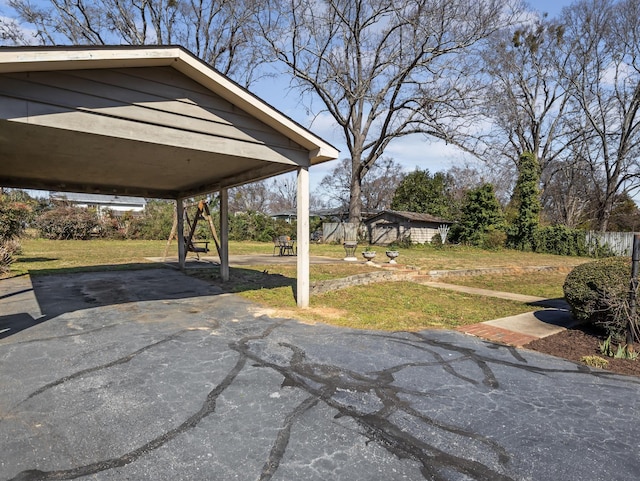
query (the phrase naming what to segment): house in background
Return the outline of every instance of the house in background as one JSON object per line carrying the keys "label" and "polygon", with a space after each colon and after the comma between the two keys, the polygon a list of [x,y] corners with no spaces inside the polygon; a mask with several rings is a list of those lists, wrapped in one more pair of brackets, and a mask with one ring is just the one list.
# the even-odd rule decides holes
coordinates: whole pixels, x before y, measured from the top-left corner
{"label": "house in background", "polygon": [[[297,211],[293,210],[288,210],[290,211],[282,211],[270,214],[270,217],[275,220],[282,220],[290,224],[294,221],[298,220],[297,219]],[[312,214],[310,213],[310,215],[314,215]]]}
{"label": "house in background", "polygon": [[50,192],[49,197],[51,201],[64,201],[72,205],[79,207],[90,207],[95,208],[99,216],[102,216],[107,209],[117,216],[127,212],[139,213],[143,211],[146,205],[146,200],[142,198],[126,196],[90,194],[55,192]]}
{"label": "house in background", "polygon": [[400,211],[385,210],[363,221],[366,228],[370,244],[375,244],[386,245],[394,242],[398,242],[408,238],[414,243],[430,243],[433,237],[439,233],[438,228],[442,225],[451,226],[453,222],[435,217],[428,214]]}

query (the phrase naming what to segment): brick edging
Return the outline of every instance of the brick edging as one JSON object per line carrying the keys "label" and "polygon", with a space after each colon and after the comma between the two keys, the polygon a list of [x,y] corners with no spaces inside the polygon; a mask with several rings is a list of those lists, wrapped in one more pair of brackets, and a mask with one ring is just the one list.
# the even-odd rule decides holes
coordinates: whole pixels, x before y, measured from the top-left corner
{"label": "brick edging", "polygon": [[521,347],[535,340],[539,339],[539,337],[520,333],[483,323],[479,323],[477,324],[467,325],[456,328],[456,331],[482,338],[487,340],[517,347]]}

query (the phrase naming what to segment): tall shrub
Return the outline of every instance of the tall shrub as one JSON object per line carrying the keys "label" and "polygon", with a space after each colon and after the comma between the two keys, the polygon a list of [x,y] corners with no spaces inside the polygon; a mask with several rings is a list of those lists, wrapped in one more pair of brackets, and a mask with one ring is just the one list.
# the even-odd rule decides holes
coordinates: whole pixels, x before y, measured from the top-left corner
{"label": "tall shrub", "polygon": [[582,230],[572,229],[562,225],[556,225],[552,226],[541,227],[536,230],[535,239],[536,252],[570,256],[586,256],[590,254],[586,244],[586,232]]}
{"label": "tall shrub", "polygon": [[275,220],[268,216],[262,213],[253,211],[237,213],[229,218],[229,239],[238,241],[247,240],[266,242],[272,241],[274,237],[282,235],[287,235],[294,238],[296,231],[296,224]]}
{"label": "tall shrub", "polygon": [[541,205],[539,184],[540,180],[540,168],[536,156],[530,152],[525,152],[520,156],[518,167],[519,174],[512,198],[512,203],[516,209],[517,213],[515,220],[508,230],[507,246],[521,250],[536,250],[536,234],[540,220]]}
{"label": "tall shrub", "polygon": [[17,239],[22,233],[32,210],[27,203],[10,201],[8,196],[0,195],[0,243],[4,243],[11,240]]}
{"label": "tall shrub", "polygon": [[462,210],[462,218],[455,230],[455,234],[458,240],[465,243],[485,248],[495,248],[502,247],[504,242],[504,217],[492,184],[487,183],[467,192]]}
{"label": "tall shrub", "polygon": [[174,203],[169,201],[161,200],[148,200],[141,216],[130,219],[128,230],[128,238],[152,240],[167,240],[170,235],[174,220],[175,212]]}

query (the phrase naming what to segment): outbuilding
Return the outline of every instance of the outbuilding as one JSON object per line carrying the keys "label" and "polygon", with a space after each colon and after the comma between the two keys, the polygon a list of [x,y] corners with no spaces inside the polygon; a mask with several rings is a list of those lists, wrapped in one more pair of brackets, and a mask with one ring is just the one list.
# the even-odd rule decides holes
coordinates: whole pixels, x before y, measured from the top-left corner
{"label": "outbuilding", "polygon": [[403,242],[408,240],[412,243],[430,243],[435,235],[441,232],[438,230],[450,226],[454,223],[428,214],[402,211],[385,210],[363,221],[366,227],[370,244],[387,245],[396,242]]}

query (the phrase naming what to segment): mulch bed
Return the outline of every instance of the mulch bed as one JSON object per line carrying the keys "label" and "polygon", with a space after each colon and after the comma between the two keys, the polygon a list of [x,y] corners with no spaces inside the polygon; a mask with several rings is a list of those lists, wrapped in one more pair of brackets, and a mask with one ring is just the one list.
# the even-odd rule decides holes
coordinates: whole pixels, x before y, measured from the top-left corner
{"label": "mulch bed", "polygon": [[[608,365],[605,370],[621,374],[629,375],[640,376],[640,359],[633,361],[629,360],[617,359],[605,356],[600,353],[599,344],[603,342],[606,338],[605,334],[600,330],[592,326],[586,325],[567,330],[551,336],[533,341],[523,347],[525,348],[562,358],[581,363],[580,359],[584,356],[599,356],[607,359]],[[636,345],[636,349],[640,349],[640,346]]]}

